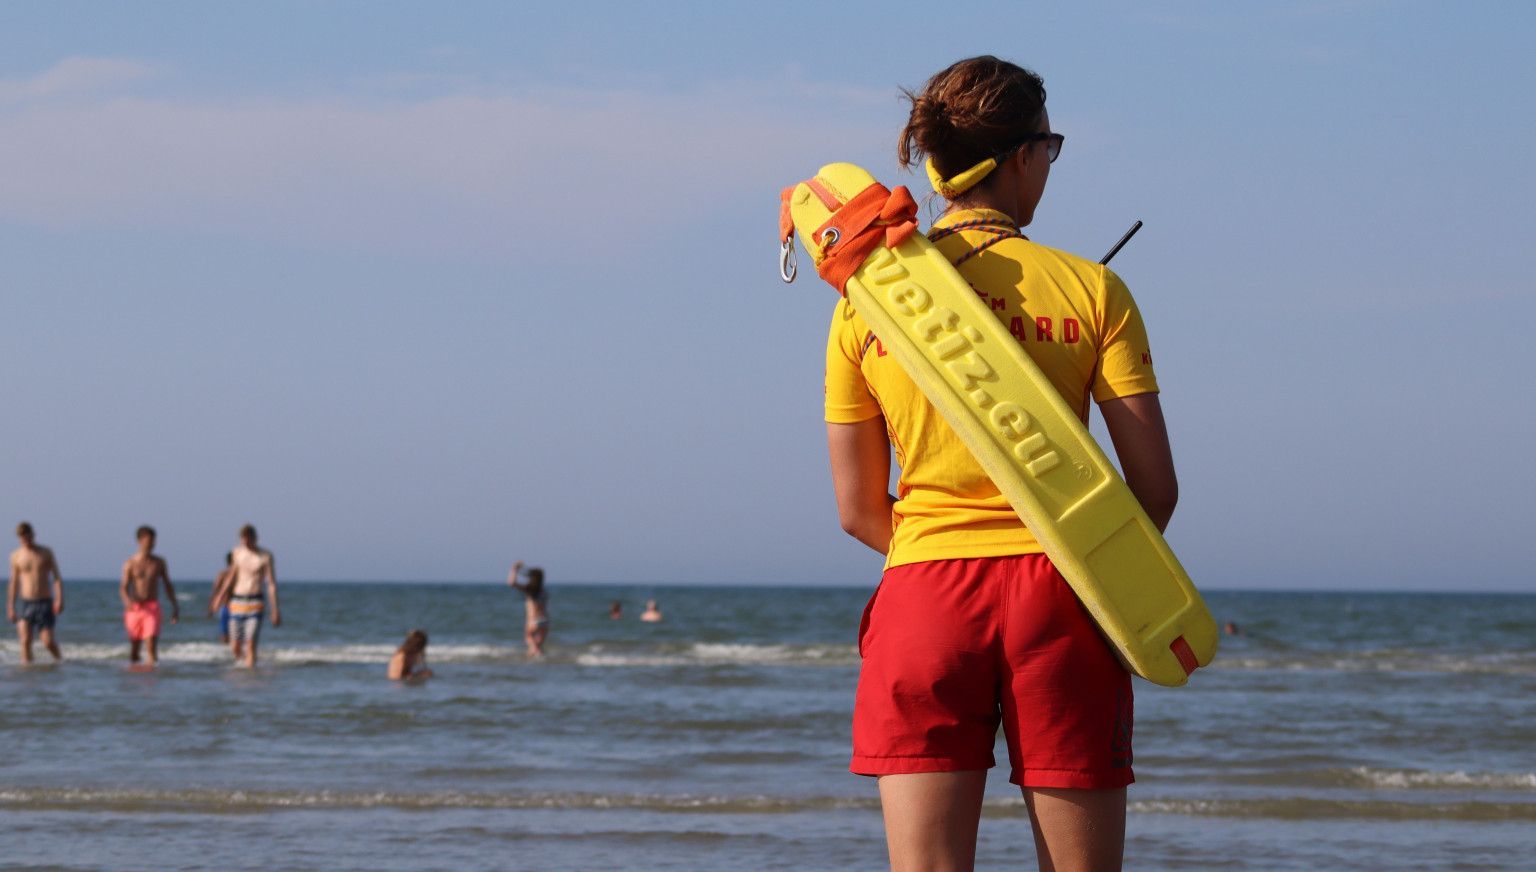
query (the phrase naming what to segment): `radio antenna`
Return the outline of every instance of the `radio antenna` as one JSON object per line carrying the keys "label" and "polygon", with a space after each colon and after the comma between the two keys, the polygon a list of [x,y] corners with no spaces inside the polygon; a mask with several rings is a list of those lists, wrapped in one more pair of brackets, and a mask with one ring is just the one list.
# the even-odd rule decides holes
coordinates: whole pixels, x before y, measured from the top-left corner
{"label": "radio antenna", "polygon": [[1100,265],[1106,265],[1121,249],[1142,226],[1143,221],[1137,220],[1130,228],[1099,262]]}

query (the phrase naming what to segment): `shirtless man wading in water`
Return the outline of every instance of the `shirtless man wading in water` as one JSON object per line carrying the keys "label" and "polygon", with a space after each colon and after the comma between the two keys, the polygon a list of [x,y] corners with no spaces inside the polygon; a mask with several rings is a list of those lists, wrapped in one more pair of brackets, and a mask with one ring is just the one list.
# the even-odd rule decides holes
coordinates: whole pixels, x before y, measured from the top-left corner
{"label": "shirtless man wading in water", "polygon": [[160,585],[163,581],[172,610],[171,623],[179,622],[179,607],[165,561],[153,552],[157,532],[147,524],[137,529],[138,552],[126,561],[123,567],[120,594],[124,608],[124,623],[130,642],[130,661],[137,664],[141,658],[141,646],[148,641],[148,659],[151,666],[158,663],[158,641],[161,623]]}
{"label": "shirtless man wading in water", "polygon": [[265,612],[270,598],[272,626],[279,627],[281,623],[273,559],[270,552],[258,547],[256,529],[247,524],[240,531],[241,543],[231,553],[231,571],[225,590],[219,592],[213,605],[215,609],[227,603],[230,611],[229,636],[231,650],[237,660],[252,668],[256,665],[258,639]]}
{"label": "shirtless man wading in water", "polygon": [[7,619],[17,627],[20,641],[22,665],[32,664],[32,646],[34,637],[39,637],[56,661],[61,659],[61,652],[54,635],[55,618],[65,609],[63,584],[53,552],[49,548],[35,544],[33,527],[23,521],[15,530],[21,545],[11,554],[7,599]]}

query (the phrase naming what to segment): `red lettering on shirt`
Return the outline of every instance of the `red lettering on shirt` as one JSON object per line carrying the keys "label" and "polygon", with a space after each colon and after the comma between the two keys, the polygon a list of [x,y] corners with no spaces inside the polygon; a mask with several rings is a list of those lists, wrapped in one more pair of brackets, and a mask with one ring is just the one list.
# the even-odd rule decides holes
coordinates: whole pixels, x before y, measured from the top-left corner
{"label": "red lettering on shirt", "polygon": [[1006,300],[1002,298],[994,298],[990,300],[992,311],[999,311],[1004,309],[1006,305]]}
{"label": "red lettering on shirt", "polygon": [[1152,365],[1152,360],[1151,356],[1149,352],[1143,352],[1141,355],[1141,363],[1144,365]]}
{"label": "red lettering on shirt", "polygon": [[1036,337],[1037,341],[1053,341],[1052,320],[1048,317],[1040,316],[1036,318]]}
{"label": "red lettering on shirt", "polygon": [[878,357],[886,356],[886,351],[881,343],[872,331],[867,331],[865,340],[861,349],[861,356],[868,353],[872,344],[875,347]]}
{"label": "red lettering on shirt", "polygon": [[1079,323],[1076,319],[1068,318],[1064,318],[1062,322],[1062,341],[1066,343],[1077,343],[1080,338],[1080,327]]}
{"label": "red lettering on shirt", "polygon": [[1011,319],[1010,326],[1010,333],[1021,343],[1025,342],[1027,338],[1027,329],[1023,318],[1015,316]]}

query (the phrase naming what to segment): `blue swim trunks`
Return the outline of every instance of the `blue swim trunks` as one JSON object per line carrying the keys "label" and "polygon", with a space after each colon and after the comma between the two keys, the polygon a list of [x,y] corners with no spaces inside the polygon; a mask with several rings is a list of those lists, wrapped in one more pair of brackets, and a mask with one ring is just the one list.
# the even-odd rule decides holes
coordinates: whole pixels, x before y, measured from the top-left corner
{"label": "blue swim trunks", "polygon": [[259,595],[233,595],[229,602],[229,633],[232,640],[244,643],[255,643],[259,637],[264,613],[264,597]]}
{"label": "blue swim trunks", "polygon": [[39,599],[21,599],[17,610],[18,622],[27,624],[33,631],[37,631],[54,628],[56,617],[53,610],[52,598],[41,598]]}

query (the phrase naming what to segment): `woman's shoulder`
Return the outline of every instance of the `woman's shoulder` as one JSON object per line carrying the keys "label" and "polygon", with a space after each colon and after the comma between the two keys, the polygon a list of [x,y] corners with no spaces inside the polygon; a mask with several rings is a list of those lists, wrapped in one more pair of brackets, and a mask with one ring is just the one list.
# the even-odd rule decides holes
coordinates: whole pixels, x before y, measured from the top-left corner
{"label": "woman's shoulder", "polygon": [[1104,265],[1080,255],[1034,241],[1028,241],[1024,249],[1032,258],[1046,263],[1061,270],[1073,273],[1082,278],[1086,283],[1099,284],[1108,270]]}

